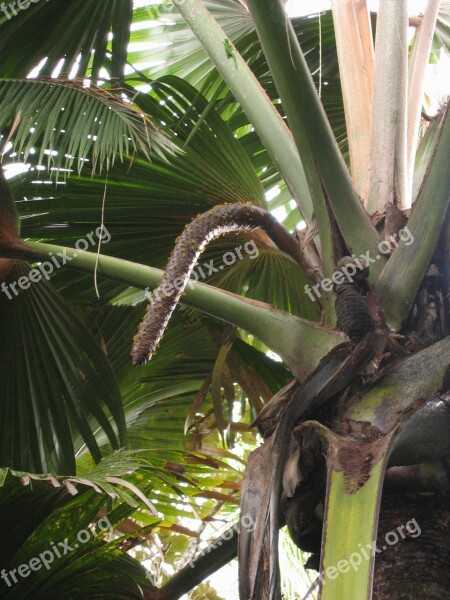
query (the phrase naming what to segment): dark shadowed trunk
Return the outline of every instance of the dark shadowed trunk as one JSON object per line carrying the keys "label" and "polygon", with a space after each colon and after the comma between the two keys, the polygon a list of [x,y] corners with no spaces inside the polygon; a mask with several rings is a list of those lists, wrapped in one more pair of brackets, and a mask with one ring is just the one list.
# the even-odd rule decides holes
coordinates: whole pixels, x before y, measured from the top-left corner
{"label": "dark shadowed trunk", "polygon": [[448,494],[428,492],[416,493],[402,491],[383,495],[378,532],[377,547],[380,551],[376,558],[373,600],[416,600],[420,598],[428,600],[450,598],[450,498]]}

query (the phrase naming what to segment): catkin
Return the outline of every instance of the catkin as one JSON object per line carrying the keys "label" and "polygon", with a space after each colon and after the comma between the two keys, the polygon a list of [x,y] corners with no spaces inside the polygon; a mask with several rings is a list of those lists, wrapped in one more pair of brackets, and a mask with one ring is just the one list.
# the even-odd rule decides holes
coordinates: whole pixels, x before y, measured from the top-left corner
{"label": "catkin", "polygon": [[369,311],[366,297],[362,295],[354,284],[348,283],[343,283],[335,287],[336,297],[335,307],[337,318],[337,326],[353,341],[357,342],[361,340],[367,332],[374,331],[374,323]]}
{"label": "catkin", "polygon": [[163,276],[134,339],[131,353],[133,365],[142,365],[149,361],[156,350],[171,316],[188,282],[199,256],[209,242],[225,234],[262,228],[280,249],[299,262],[300,252],[296,239],[268,212],[252,204],[245,204],[226,204],[217,206],[195,218],[184,230],[178,239],[169,259]]}
{"label": "catkin", "polygon": [[367,333],[374,330],[375,326],[373,319],[370,313],[366,297],[362,292],[363,285],[368,276],[369,272],[368,268],[363,259],[358,259],[348,256],[344,256],[338,261],[337,265],[338,269],[344,269],[352,264],[355,270],[351,281],[345,281],[339,284],[335,284],[334,288],[336,295],[335,307],[337,318],[337,325],[352,341],[357,342],[361,340]]}

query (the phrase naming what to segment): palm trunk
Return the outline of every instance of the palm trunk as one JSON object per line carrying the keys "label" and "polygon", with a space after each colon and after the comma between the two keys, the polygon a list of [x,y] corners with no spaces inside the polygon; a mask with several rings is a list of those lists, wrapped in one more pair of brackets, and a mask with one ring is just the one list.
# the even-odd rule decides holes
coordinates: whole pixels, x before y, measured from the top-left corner
{"label": "palm trunk", "polygon": [[381,551],[377,554],[375,570],[373,600],[415,600],[419,598],[430,600],[448,598],[450,587],[450,570],[448,566],[450,555],[450,495],[430,492],[412,493],[397,491],[383,494],[378,533],[377,548]]}

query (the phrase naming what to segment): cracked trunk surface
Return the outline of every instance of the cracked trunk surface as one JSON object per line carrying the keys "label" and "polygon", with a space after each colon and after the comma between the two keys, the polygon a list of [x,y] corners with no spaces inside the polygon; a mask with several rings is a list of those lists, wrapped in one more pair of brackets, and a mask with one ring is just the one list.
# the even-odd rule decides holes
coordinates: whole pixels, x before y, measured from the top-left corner
{"label": "cracked trunk surface", "polygon": [[[450,494],[396,492],[383,494],[378,531],[377,548],[387,548],[376,555],[373,600],[416,600],[420,598],[430,600],[448,598],[450,594]],[[413,536],[405,527],[409,521]],[[395,535],[389,532],[396,532],[398,541],[394,543]],[[397,528],[402,528],[404,539]],[[414,519],[418,526],[412,524]]]}

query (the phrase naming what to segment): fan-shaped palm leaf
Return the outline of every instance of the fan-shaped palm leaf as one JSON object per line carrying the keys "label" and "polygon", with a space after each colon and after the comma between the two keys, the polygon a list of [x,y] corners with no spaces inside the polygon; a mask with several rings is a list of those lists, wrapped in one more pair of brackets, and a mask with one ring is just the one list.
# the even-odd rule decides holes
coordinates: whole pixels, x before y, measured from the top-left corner
{"label": "fan-shaped palm leaf", "polygon": [[173,152],[175,147],[161,130],[152,121],[150,117],[137,110],[112,93],[104,89],[85,86],[82,81],[46,80],[12,80],[0,79],[0,129],[5,130],[16,117],[14,144],[17,152],[24,152],[25,161],[36,144],[40,148],[39,163],[47,153],[51,162],[60,166],[70,167],[76,160],[79,171],[88,157],[92,162],[92,169],[112,164],[116,156],[121,157],[137,152],[149,157],[151,151],[162,157],[169,151]]}
{"label": "fan-shaped palm leaf", "polygon": [[[0,298],[0,315],[2,335],[0,370],[2,385],[2,399],[0,415],[1,441],[1,463],[17,469],[41,472],[75,473],[74,449],[72,435],[78,431],[97,462],[102,457],[88,419],[93,416],[97,427],[102,428],[113,447],[119,447],[125,440],[125,424],[119,389],[114,375],[103,353],[86,328],[65,302],[44,279],[35,283],[27,279],[32,267],[25,263],[17,263],[10,272],[8,282],[16,285],[4,288]],[[29,289],[17,289],[17,280],[25,281]]]}
{"label": "fan-shaped palm leaf", "polygon": [[[112,0],[107,3],[90,0],[70,5],[63,0],[52,0],[48,2],[33,3],[25,10],[20,10],[9,20],[2,13],[0,44],[0,71],[4,77],[25,77],[41,63],[40,75],[50,76],[56,69],[67,76],[74,71],[81,77],[89,73],[96,80],[100,75],[100,70],[108,63],[112,77],[121,79],[123,75],[133,13],[132,0]],[[12,16],[11,9],[6,8],[7,13]],[[113,42],[109,42],[110,32]]]}

